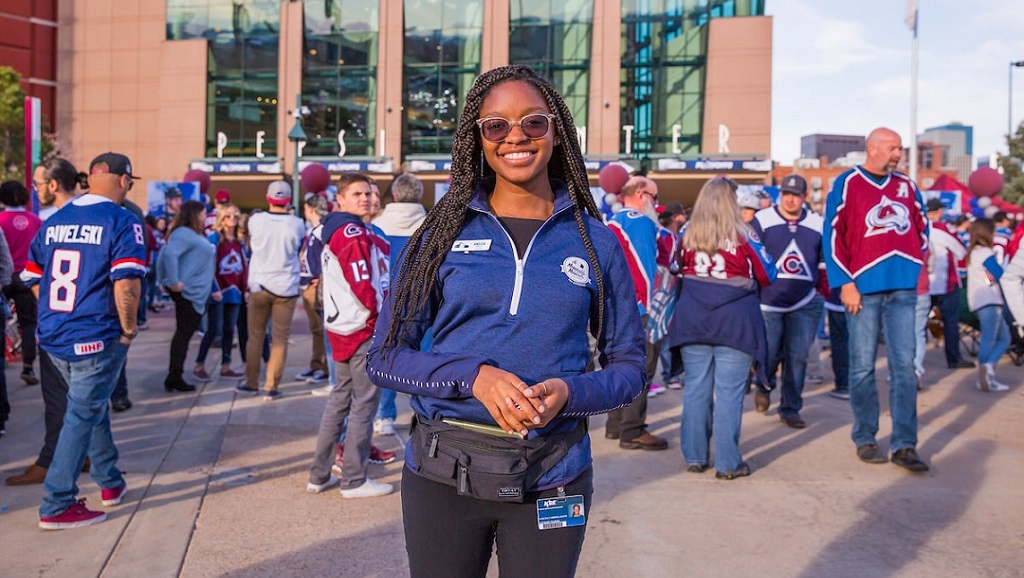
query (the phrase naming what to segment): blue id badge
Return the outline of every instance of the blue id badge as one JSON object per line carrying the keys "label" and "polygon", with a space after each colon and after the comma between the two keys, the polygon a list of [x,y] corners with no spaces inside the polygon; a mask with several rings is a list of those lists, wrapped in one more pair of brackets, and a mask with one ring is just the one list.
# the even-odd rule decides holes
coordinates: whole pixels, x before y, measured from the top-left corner
{"label": "blue id badge", "polygon": [[537,501],[538,521],[538,526],[540,530],[581,526],[585,525],[585,515],[584,498],[580,495],[545,498]]}

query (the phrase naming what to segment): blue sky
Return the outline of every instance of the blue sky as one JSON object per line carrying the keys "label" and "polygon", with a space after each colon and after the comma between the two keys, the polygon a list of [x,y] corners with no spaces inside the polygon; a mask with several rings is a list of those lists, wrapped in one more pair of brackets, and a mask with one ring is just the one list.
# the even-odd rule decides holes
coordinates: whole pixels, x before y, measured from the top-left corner
{"label": "blue sky", "polygon": [[[910,139],[911,46],[912,34],[903,21],[906,0],[766,0],[766,14],[773,16],[772,158],[787,165],[800,154],[800,136],[816,133],[865,134],[876,126],[888,126],[901,134],[905,145]],[[974,126],[974,157],[1006,151],[1009,62],[1024,60],[1024,0],[920,0],[919,25],[919,66],[918,131],[955,121]],[[1024,68],[1014,68],[1013,124],[1024,122]]]}

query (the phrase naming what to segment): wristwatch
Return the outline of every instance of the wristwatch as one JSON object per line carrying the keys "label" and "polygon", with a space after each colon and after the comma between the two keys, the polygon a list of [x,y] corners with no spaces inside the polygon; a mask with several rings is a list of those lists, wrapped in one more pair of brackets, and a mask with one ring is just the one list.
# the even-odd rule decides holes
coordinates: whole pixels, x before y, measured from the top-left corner
{"label": "wristwatch", "polygon": [[127,332],[122,329],[120,332],[120,336],[129,340],[129,341],[134,340],[137,336],[140,331],[136,328],[133,332]]}

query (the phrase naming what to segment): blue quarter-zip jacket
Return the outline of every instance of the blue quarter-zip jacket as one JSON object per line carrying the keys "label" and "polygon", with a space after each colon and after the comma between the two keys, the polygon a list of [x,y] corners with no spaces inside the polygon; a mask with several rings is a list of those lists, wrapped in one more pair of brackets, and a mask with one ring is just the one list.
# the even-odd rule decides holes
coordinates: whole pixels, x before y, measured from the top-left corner
{"label": "blue quarter-zip jacket", "polygon": [[[384,351],[381,347],[390,322],[392,305],[390,297],[385,301],[368,355],[367,373],[376,385],[411,394],[413,410],[429,418],[445,417],[492,425],[494,421],[483,405],[472,396],[471,389],[481,365],[488,364],[513,373],[529,385],[551,378],[562,378],[571,391],[565,409],[544,428],[530,430],[529,437],[567,432],[577,426],[578,420],[625,406],[640,394],[646,382],[644,335],[628,267],[618,242],[605,225],[589,216],[584,217],[602,272],[605,295],[604,327],[598,338],[602,371],[586,372],[589,354],[587,332],[597,321],[597,286],[564,183],[551,181],[555,194],[553,215],[540,227],[521,260],[509,235],[489,209],[488,196],[494,185],[491,179],[478,188],[461,231],[441,267],[433,299],[421,320],[395,349]],[[540,490],[567,484],[592,463],[589,437],[585,437],[531,489]],[[419,343],[429,328],[434,336],[430,351],[419,351]],[[406,464],[413,469],[412,448],[406,448]]]}

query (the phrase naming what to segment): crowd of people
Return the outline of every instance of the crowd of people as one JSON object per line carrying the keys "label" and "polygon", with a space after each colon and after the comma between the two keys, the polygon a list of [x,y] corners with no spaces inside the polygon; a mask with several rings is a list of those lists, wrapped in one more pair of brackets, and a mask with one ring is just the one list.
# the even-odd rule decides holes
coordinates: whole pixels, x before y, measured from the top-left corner
{"label": "crowd of people", "polygon": [[[619,194],[622,208],[606,219],[594,202],[569,109],[549,82],[527,67],[509,66],[484,73],[469,91],[453,147],[450,189],[428,213],[421,202],[423,186],[411,173],[395,177],[383,203],[376,181],[357,172],[336,179],[336,194],[307,193],[298,218],[288,182],[270,183],[264,207],[246,216],[222,189],[207,204],[170,190],[161,215],[144,215],[125,198],[137,177],[128,158],[114,152],[97,156],[83,174],[62,158],[45,162],[33,176],[42,211],[30,211],[30,192],[16,181],[0,185],[0,286],[15,308],[23,338],[21,379],[43,389],[46,435],[38,459],[24,472],[6,479],[8,485],[44,484],[39,527],[58,530],[100,523],[106,516],[78,499],[77,479],[86,470],[101,488],[103,506],[118,505],[127,491],[110,425],[110,411],[130,410],[124,366],[130,344],[167,295],[176,314],[164,387],[168,393],[191,392],[215,376],[238,380],[237,393],[279,399],[294,311],[301,298],[313,337],[310,361],[297,378],[326,385],[311,392],[326,397],[306,486],[312,494],[337,486],[348,500],[388,495],[394,486],[368,477],[368,464],[394,462],[396,455],[373,446],[372,434],[395,432],[396,393],[409,394],[414,417],[403,469],[401,501],[412,576],[484,575],[495,543],[502,574],[571,575],[575,569],[592,505],[593,477],[588,416],[608,413],[604,434],[624,450],[666,450],[670,442],[647,429],[647,399],[668,389],[683,390],[680,445],[687,472],[731,480],[753,473],[739,450],[744,399],[751,392],[756,413],[767,413],[777,388],[780,424],[799,429],[812,345],[826,327],[835,382],[831,397],[851,403],[855,454],[866,463],[893,463],[916,473],[929,470],[917,447],[917,394],[925,385],[923,360],[932,308],[944,320],[945,359],[950,369],[977,368],[977,388],[985,393],[1009,390],[995,367],[1013,339],[1024,339],[1024,251],[1001,217],[969,221],[966,242],[938,199],[924,200],[915,183],[897,170],[903,150],[898,134],[882,127],[868,135],[865,163],[842,174],[827,195],[823,216],[809,207],[807,182],[796,173],[781,179],[778,198],[748,193],[725,175],[709,179],[690,210],[677,203],[660,204],[657,182],[641,174],[629,178]],[[889,369],[888,404],[893,426],[887,454],[878,444],[880,404],[875,368],[878,345],[884,340]],[[976,318],[980,332],[977,366],[960,355],[961,300]],[[203,332],[192,371],[186,371],[190,339]],[[0,431],[10,412],[1,371]],[[206,357],[218,344],[221,364],[207,371]],[[232,365],[236,329],[241,370]]]}

